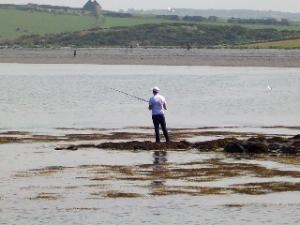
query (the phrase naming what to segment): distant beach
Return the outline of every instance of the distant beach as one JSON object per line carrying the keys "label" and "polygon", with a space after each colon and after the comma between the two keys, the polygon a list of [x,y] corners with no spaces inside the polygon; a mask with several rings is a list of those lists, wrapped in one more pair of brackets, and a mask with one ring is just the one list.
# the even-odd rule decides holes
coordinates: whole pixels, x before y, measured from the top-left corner
{"label": "distant beach", "polygon": [[70,48],[48,49],[28,49],[22,48],[20,49],[0,49],[0,63],[13,63],[36,64],[76,64],[121,65],[176,65],[207,66],[243,66],[266,67],[300,67],[300,50],[258,49],[197,49],[185,50],[187,49],[141,48],[86,48],[78,49],[74,58],[74,49]]}

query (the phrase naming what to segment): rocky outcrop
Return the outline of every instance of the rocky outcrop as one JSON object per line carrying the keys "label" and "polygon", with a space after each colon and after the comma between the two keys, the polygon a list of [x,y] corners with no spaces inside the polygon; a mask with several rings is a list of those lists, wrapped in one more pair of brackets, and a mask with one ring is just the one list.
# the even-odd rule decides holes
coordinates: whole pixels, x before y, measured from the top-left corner
{"label": "rocky outcrop", "polygon": [[230,143],[225,146],[224,151],[230,153],[251,153],[255,154],[262,153],[267,153],[269,152],[268,147],[265,143],[262,143],[250,141],[235,141]]}
{"label": "rocky outcrop", "polygon": [[283,138],[279,137],[267,138],[261,136],[253,138],[246,140],[240,140],[232,138],[228,138],[209,141],[199,142],[194,143],[185,141],[164,143],[156,143],[148,141],[139,141],[117,142],[106,142],[99,144],[93,144],[71,145],[66,146],[58,147],[54,150],[68,150],[75,151],[79,149],[89,148],[93,148],[113,150],[131,150],[135,151],[140,150],[148,151],[155,150],[166,150],[183,151],[192,149],[196,149],[200,151],[223,151],[229,153],[261,154],[287,154],[300,155],[300,136],[298,135],[291,138]]}
{"label": "rocky outcrop", "polygon": [[84,148],[97,148],[101,149],[120,150],[135,150],[133,151],[142,150],[146,151],[157,150],[181,150],[190,149],[191,147],[191,143],[184,141],[177,142],[161,143],[156,143],[148,141],[130,141],[126,142],[107,142],[99,144],[95,144],[71,145],[62,147],[58,147],[54,150],[72,150],[72,151]]}
{"label": "rocky outcrop", "polygon": [[267,138],[263,137],[251,138],[247,140],[237,140],[230,143],[225,146],[224,151],[230,153],[243,153],[256,154],[260,153],[281,154],[300,154],[300,135],[298,135],[291,138],[285,138],[279,137]]}

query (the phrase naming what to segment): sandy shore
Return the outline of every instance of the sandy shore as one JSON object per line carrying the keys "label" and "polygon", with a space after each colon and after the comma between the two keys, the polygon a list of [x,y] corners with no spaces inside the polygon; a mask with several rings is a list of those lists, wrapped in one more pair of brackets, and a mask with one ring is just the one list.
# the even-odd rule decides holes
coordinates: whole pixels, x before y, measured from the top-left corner
{"label": "sandy shore", "polygon": [[273,49],[263,50],[258,50],[218,49],[193,49],[189,51],[184,49],[146,49],[142,48],[134,49],[109,48],[93,49],[78,49],[76,58],[73,55],[73,49],[69,48],[61,49],[0,49],[0,63],[17,63],[40,64],[104,64],[143,65],[184,65],[207,66],[250,66],[273,67],[300,67],[300,50],[277,50]]}

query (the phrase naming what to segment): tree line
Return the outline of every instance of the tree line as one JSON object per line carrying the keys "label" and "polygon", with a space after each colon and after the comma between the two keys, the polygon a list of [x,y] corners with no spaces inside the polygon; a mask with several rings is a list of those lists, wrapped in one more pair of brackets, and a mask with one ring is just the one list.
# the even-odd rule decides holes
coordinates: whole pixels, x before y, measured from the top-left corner
{"label": "tree line", "polygon": [[286,19],[283,18],[279,20],[273,18],[261,19],[247,19],[235,18],[231,18],[226,21],[230,23],[243,24],[255,24],[272,25],[290,25],[290,22]]}
{"label": "tree line", "polygon": [[171,20],[176,21],[181,21],[179,20],[190,22],[194,22],[209,21],[216,22],[219,18],[215,16],[210,16],[206,18],[207,17],[197,16],[187,16],[181,17],[177,15],[157,15],[156,18],[161,19]]}

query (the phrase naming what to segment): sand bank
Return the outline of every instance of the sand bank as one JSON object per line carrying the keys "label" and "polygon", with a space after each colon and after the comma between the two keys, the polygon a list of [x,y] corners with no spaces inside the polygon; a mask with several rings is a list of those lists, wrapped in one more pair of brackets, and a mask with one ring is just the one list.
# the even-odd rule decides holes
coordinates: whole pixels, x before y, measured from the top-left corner
{"label": "sand bank", "polygon": [[300,50],[287,50],[265,49],[250,50],[244,49],[192,49],[189,51],[185,49],[152,49],[138,48],[134,49],[118,48],[79,49],[77,49],[77,54],[74,58],[74,49],[68,48],[63,48],[59,49],[0,49],[0,63],[17,63],[40,64],[80,64],[135,65],[182,65],[205,66],[247,66],[270,67],[300,67]]}

